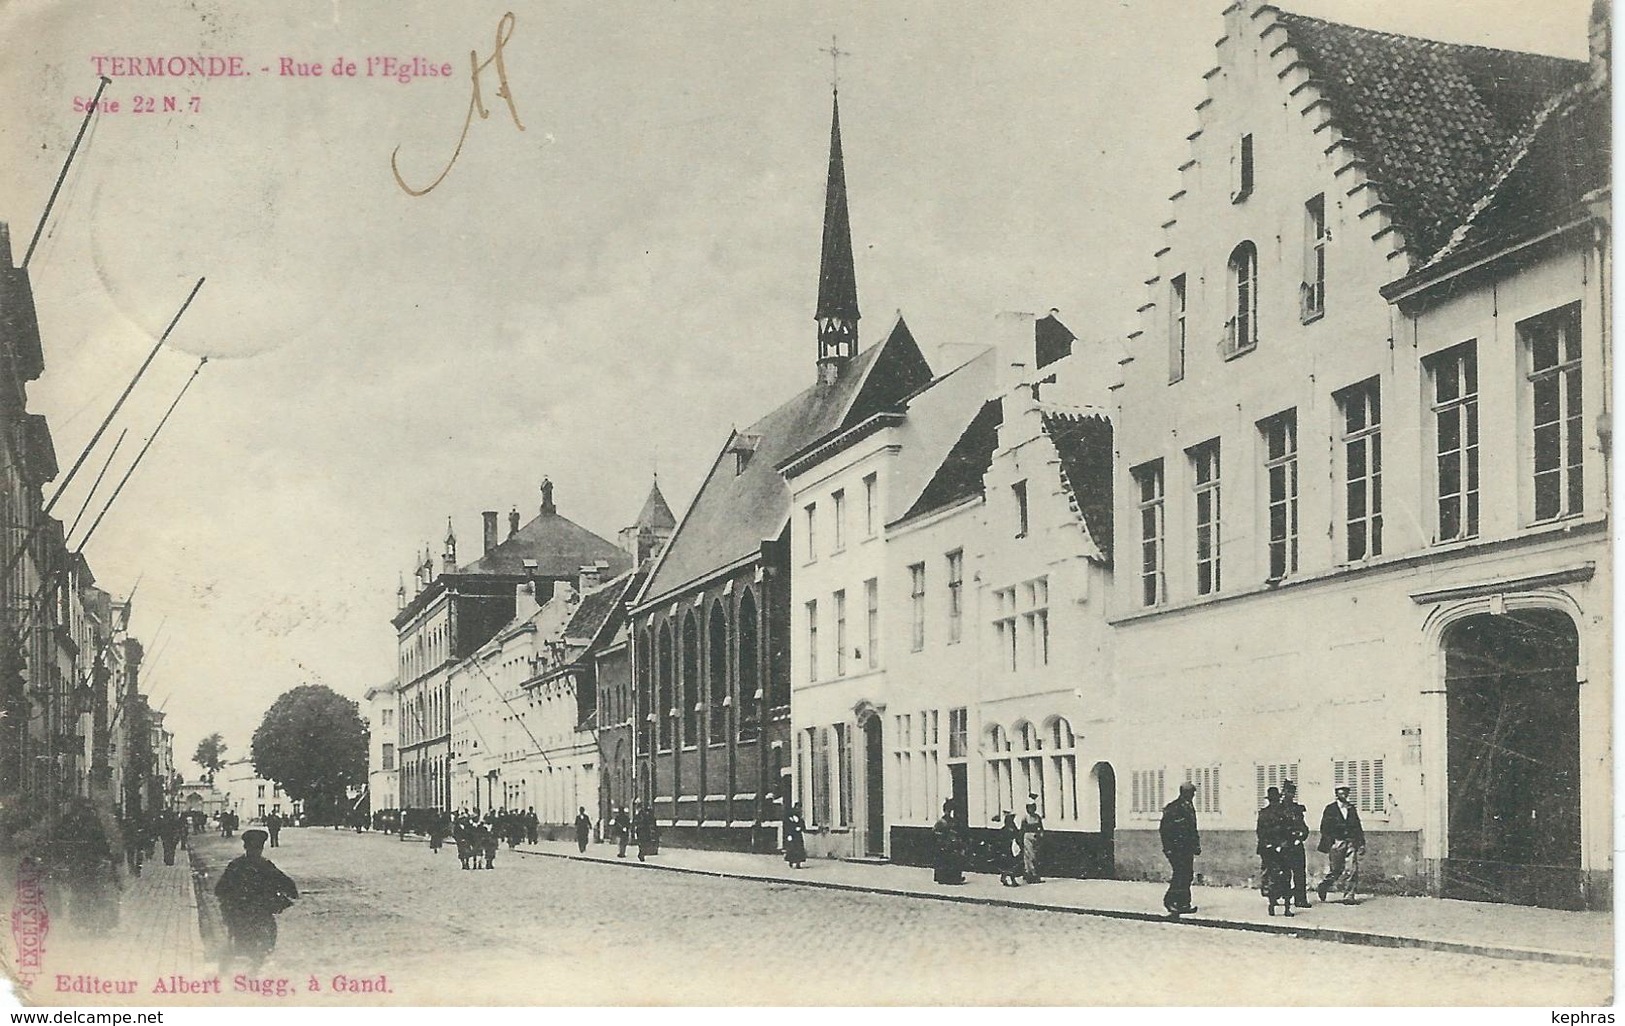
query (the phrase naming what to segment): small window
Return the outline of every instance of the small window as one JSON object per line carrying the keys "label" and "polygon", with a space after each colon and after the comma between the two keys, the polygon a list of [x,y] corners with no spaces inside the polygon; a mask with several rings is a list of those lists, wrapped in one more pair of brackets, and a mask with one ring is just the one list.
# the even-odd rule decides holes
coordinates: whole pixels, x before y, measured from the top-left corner
{"label": "small window", "polygon": [[947,644],[956,644],[961,640],[962,632],[963,597],[963,554],[961,549],[947,554],[948,589],[949,611]]}
{"label": "small window", "polygon": [[1253,243],[1249,241],[1240,244],[1232,251],[1228,263],[1229,290],[1231,305],[1231,316],[1227,319],[1222,344],[1223,355],[1227,358],[1255,349],[1258,341],[1257,313],[1258,309],[1257,252]]}
{"label": "small window", "polygon": [[1285,763],[1255,764],[1255,801],[1258,808],[1264,807],[1267,803],[1267,791],[1269,787],[1281,787],[1286,781],[1299,782],[1299,763]]}
{"label": "small window", "polygon": [[1264,447],[1264,464],[1267,492],[1269,581],[1278,581],[1298,570],[1298,454],[1295,410],[1289,410],[1261,422],[1259,427]]}
{"label": "small window", "polygon": [[833,535],[832,552],[841,552],[845,546],[845,495],[844,490],[837,490],[832,494],[833,510]]}
{"label": "small window", "polygon": [[1165,502],[1163,465],[1161,459],[1132,468],[1131,474],[1137,489],[1142,560],[1141,569],[1141,605],[1154,607],[1166,598],[1164,548],[1165,540]]}
{"label": "small window", "polygon": [[1425,365],[1432,382],[1432,405],[1435,455],[1436,539],[1442,543],[1477,536],[1479,527],[1479,489],[1478,390],[1475,342],[1466,342],[1428,359]]}
{"label": "small window", "polygon": [[1249,133],[1241,136],[1237,142],[1232,161],[1233,175],[1232,201],[1240,203],[1253,193],[1254,185],[1254,137]]}
{"label": "small window", "polygon": [[814,682],[818,680],[818,610],[816,600],[810,600],[805,604],[807,627],[808,680]]}
{"label": "small window", "polygon": [[925,566],[922,562],[910,565],[912,626],[911,647],[912,651],[920,651],[924,648],[925,630],[925,587],[926,581]]}
{"label": "small window", "polygon": [[877,500],[877,476],[872,473],[863,478],[865,502],[865,529],[866,537],[875,537],[877,530],[878,519]]}
{"label": "small window", "polygon": [[878,579],[872,578],[865,582],[865,591],[867,622],[867,646],[865,654],[867,668],[873,669],[878,667],[879,641],[879,618]]}
{"label": "small window", "polygon": [[835,623],[835,671],[837,676],[844,676],[847,671],[846,630],[847,626],[846,611],[846,594],[844,590],[836,590],[833,595]]}
{"label": "small window", "polygon": [[1519,323],[1516,331],[1528,354],[1530,400],[1532,404],[1534,520],[1541,521],[1582,513],[1584,507],[1583,464],[1584,445],[1580,305],[1576,303]]}
{"label": "small window", "polygon": [[818,551],[817,538],[817,510],[816,503],[805,506],[806,560],[811,561],[816,560]]}
{"label": "small window", "polygon": [[948,758],[953,759],[966,758],[968,753],[968,712],[966,707],[949,708],[949,749]]}
{"label": "small window", "polygon": [[1017,522],[1017,530],[1016,537],[1023,538],[1029,534],[1029,514],[1027,484],[1025,480],[1012,484],[1012,494],[1014,498]]}
{"label": "small window", "polygon": [[1220,796],[1220,768],[1216,766],[1204,766],[1184,769],[1184,781],[1196,785],[1194,804],[1196,812],[1206,814],[1217,814],[1221,813]]}
{"label": "small window", "polygon": [[1187,279],[1185,274],[1178,274],[1171,279],[1169,293],[1169,318],[1168,334],[1169,384],[1180,381],[1184,378],[1187,329]]}
{"label": "small window", "polygon": [[1387,813],[1386,788],[1383,757],[1364,759],[1340,759],[1333,762],[1333,788],[1346,786],[1351,790],[1350,801],[1360,812],[1378,814]]}
{"label": "small window", "polygon": [[1166,803],[1165,796],[1165,780],[1164,769],[1135,770],[1130,773],[1130,786],[1131,814],[1150,815],[1160,812]]}
{"label": "small window", "polygon": [[1381,556],[1383,532],[1381,405],[1379,379],[1373,378],[1335,394],[1343,419],[1342,442],[1344,449],[1344,502],[1346,557],[1350,562]]}
{"label": "small window", "polygon": [[1195,549],[1196,589],[1199,596],[1217,593],[1221,587],[1221,532],[1222,526],[1220,444],[1218,438],[1189,449],[1188,454],[1192,468],[1195,505]]}
{"label": "small window", "polygon": [[1325,300],[1326,245],[1328,238],[1326,226],[1324,193],[1308,201],[1305,206],[1305,232],[1304,277],[1300,292],[1300,312],[1302,322],[1306,324],[1323,316]]}

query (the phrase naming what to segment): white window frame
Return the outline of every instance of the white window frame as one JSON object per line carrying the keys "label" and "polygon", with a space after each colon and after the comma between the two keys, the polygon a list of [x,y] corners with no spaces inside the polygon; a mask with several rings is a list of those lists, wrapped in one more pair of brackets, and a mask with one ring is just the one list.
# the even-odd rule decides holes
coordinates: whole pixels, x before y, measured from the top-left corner
{"label": "white window frame", "polygon": [[[1343,534],[1345,562],[1354,563],[1380,557],[1383,549],[1382,442],[1382,403],[1380,378],[1374,377],[1339,391],[1336,396],[1340,419],[1341,473],[1343,488]],[[1364,511],[1356,515],[1351,500],[1358,487]],[[1356,453],[1363,470],[1356,474]]]}
{"label": "white window frame", "polygon": [[1130,472],[1138,493],[1137,511],[1140,519],[1141,575],[1140,605],[1147,607],[1157,606],[1166,601],[1166,495],[1163,460],[1157,459],[1132,468]]}
{"label": "white window frame", "polygon": [[1424,364],[1430,385],[1433,441],[1434,538],[1439,544],[1477,537],[1481,514],[1479,452],[1479,396],[1475,340],[1470,340],[1428,357]]}
{"label": "white window frame", "polygon": [[1299,566],[1299,477],[1297,416],[1295,408],[1266,419],[1259,424],[1264,461],[1264,471],[1268,581],[1275,582],[1297,573]]}
{"label": "white window frame", "polygon": [[[1526,372],[1530,430],[1527,435],[1531,523],[1544,523],[1584,513],[1584,453],[1586,437],[1584,422],[1582,324],[1580,304],[1576,301],[1521,321],[1516,328]],[[1555,382],[1555,419],[1540,422],[1541,411],[1536,399],[1542,387]],[[1543,466],[1539,439],[1543,430],[1555,431],[1555,464]],[[1555,362],[1547,366],[1537,366],[1538,344],[1549,334],[1555,337]],[[1541,502],[1541,480],[1556,476],[1556,507],[1543,513]]]}
{"label": "white window frame", "polygon": [[1222,453],[1220,439],[1214,438],[1192,447],[1187,452],[1192,484],[1194,578],[1196,594],[1204,596],[1221,593],[1222,587]]}

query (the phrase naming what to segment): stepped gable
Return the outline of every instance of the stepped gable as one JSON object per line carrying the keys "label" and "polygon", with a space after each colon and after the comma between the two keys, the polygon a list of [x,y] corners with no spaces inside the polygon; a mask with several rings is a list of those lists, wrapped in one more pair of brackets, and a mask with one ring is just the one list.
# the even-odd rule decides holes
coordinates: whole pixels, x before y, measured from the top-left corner
{"label": "stepped gable", "polygon": [[[761,545],[782,535],[789,511],[790,493],[777,464],[815,442],[893,406],[931,379],[929,367],[901,318],[885,341],[858,353],[833,381],[816,383],[741,432],[736,430],[719,454],[706,479],[661,556],[642,598],[649,602],[760,551]],[[737,440],[751,438],[751,447],[741,469],[733,456]]]}
{"label": "stepped gable", "polygon": [[[574,578],[583,566],[594,563],[605,563],[604,576],[618,575],[631,568],[631,558],[624,550],[550,509],[546,509],[514,534],[478,559],[460,568],[457,573],[472,575],[499,575],[521,577]],[[525,560],[534,561],[535,567],[526,567]]]}
{"label": "stepped gable", "polygon": [[1333,122],[1353,143],[1411,249],[1422,261],[1437,253],[1483,195],[1500,161],[1546,103],[1588,74],[1584,61],[1423,39],[1344,25],[1277,10],[1276,18],[1330,104]]}
{"label": "stepped gable", "polygon": [[1059,455],[1062,482],[1074,510],[1098,548],[1105,563],[1109,566],[1112,560],[1113,440],[1111,420],[1105,415],[1056,411],[1047,411],[1042,414],[1043,428]]}

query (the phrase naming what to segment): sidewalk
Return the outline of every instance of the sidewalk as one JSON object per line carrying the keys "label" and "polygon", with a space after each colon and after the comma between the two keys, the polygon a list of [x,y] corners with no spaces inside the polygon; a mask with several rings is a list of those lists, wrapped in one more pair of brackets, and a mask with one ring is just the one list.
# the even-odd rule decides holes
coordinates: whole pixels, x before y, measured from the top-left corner
{"label": "sidewalk", "polygon": [[1196,886],[1192,895],[1200,913],[1175,920],[1161,913],[1163,883],[1135,881],[1055,879],[1017,889],[1002,887],[993,875],[969,875],[967,885],[947,887],[932,883],[930,869],[871,863],[813,860],[802,871],[793,871],[776,855],[666,848],[646,863],[638,863],[632,850],[624,861],[616,858],[614,844],[591,844],[583,855],[569,841],[520,845],[519,851],[549,857],[616,863],[623,866],[835,889],[1139,920],[1175,927],[1203,927],[1281,934],[1334,942],[1457,952],[1492,957],[1608,968],[1613,965],[1613,924],[1610,912],[1579,912],[1420,897],[1364,896],[1357,904],[1319,903],[1290,919],[1268,916],[1263,899],[1250,889]]}
{"label": "sidewalk", "polygon": [[[150,993],[155,981],[172,975],[201,976],[214,972],[200,935],[195,892],[186,851],[181,850],[173,866],[164,865],[161,856],[145,864],[139,877],[125,875],[119,899],[118,924],[105,934],[92,935],[68,922],[53,921],[45,938],[44,971],[36,978],[29,997],[38,1002],[75,1004],[155,1000]],[[89,976],[102,980],[138,980],[135,994],[88,994],[58,987],[58,975]]]}

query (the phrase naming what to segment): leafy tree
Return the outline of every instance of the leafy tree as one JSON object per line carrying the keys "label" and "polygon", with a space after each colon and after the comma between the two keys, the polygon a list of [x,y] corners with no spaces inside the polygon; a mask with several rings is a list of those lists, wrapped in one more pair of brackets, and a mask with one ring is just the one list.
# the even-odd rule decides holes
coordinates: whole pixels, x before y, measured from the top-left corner
{"label": "leafy tree", "polygon": [[302,800],[314,821],[329,819],[345,800],[346,788],[366,783],[369,733],[355,701],[342,696],[326,686],[305,684],[284,693],[273,703],[252,737],[251,754],[257,775],[278,782],[292,799]]}
{"label": "leafy tree", "polygon": [[220,732],[215,732],[201,740],[198,744],[192,760],[205,771],[207,781],[212,783],[215,775],[225,764],[224,756],[228,748]]}

